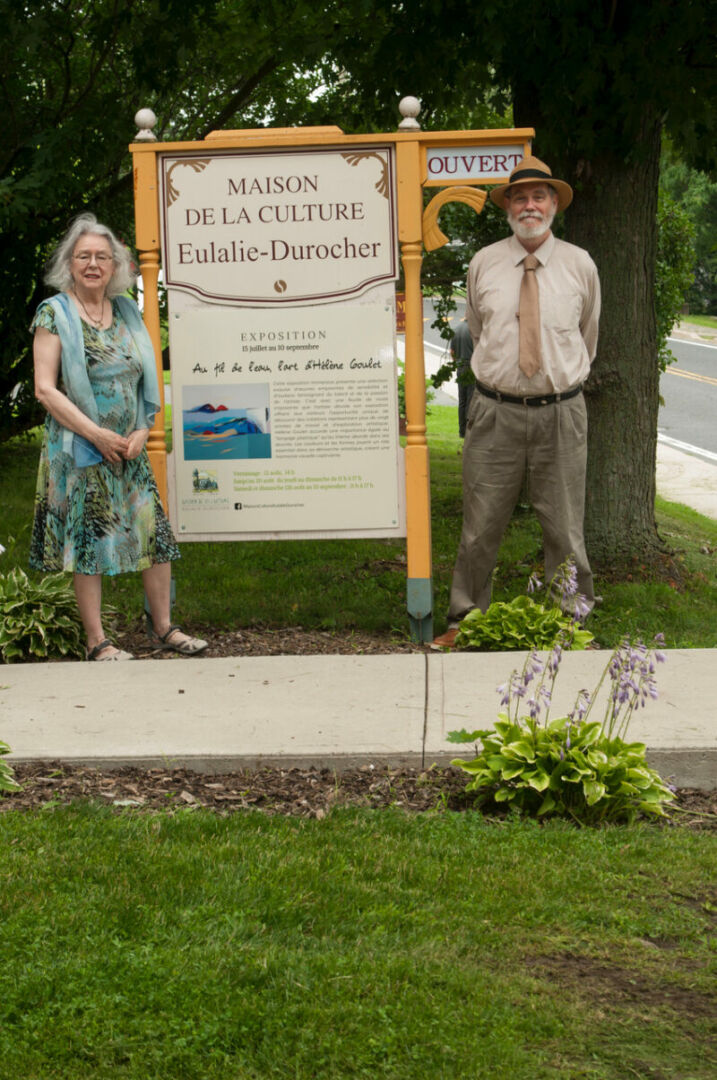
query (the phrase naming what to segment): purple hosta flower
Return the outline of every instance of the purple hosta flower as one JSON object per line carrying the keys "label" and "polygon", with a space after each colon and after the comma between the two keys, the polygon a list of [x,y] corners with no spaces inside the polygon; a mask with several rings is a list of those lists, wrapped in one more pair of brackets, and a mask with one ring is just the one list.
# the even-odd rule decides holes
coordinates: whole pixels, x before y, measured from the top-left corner
{"label": "purple hosta flower", "polygon": [[574,597],[572,614],[574,619],[579,622],[585,620],[590,613],[591,607],[585,596],[580,593],[576,593]]}
{"label": "purple hosta flower", "polygon": [[560,566],[550,584],[550,591],[555,601],[559,604],[560,608],[576,622],[581,622],[588,616],[591,610],[591,606],[585,596],[578,592],[578,584],[577,569],[572,554]]}
{"label": "purple hosta flower", "polygon": [[654,645],[659,647],[654,648],[653,654],[655,659],[658,663],[662,663],[666,662],[666,656],[660,647],[665,645],[664,633],[658,632],[654,637]]}
{"label": "purple hosta flower", "polygon": [[547,663],[547,671],[554,680],[557,675],[562,655],[563,649],[561,643],[556,643],[553,648],[549,656]]}
{"label": "purple hosta flower", "polygon": [[527,592],[531,594],[541,589],[543,584],[536,573],[532,573],[528,579],[527,588]]}
{"label": "purple hosta flower", "polygon": [[540,713],[540,706],[537,700],[533,695],[526,700],[526,705],[528,706],[530,718],[534,720],[538,720]]}
{"label": "purple hosta flower", "polygon": [[576,594],[578,586],[577,579],[577,570],[574,559],[571,555],[558,569],[554,580],[560,592],[561,598],[564,602],[568,600]]}
{"label": "purple hosta flower", "polygon": [[568,719],[570,723],[574,722],[580,722],[585,717],[591,702],[591,694],[585,689],[581,689],[578,693],[573,709],[568,715]]}
{"label": "purple hosta flower", "polygon": [[544,670],[544,664],[538,655],[536,651],[530,653],[529,662],[531,668],[534,674],[541,674]]}
{"label": "purple hosta flower", "polygon": [[609,733],[612,733],[613,727],[618,721],[620,734],[624,734],[632,711],[636,708],[645,706],[649,697],[655,700],[658,696],[655,676],[657,653],[653,654],[642,641],[632,643],[626,638],[616,651],[609,665],[609,673],[612,681],[611,702],[606,719]]}
{"label": "purple hosta flower", "polygon": [[505,706],[509,705],[511,697],[510,684],[506,683],[497,687],[497,693],[501,694],[500,703],[501,706]]}
{"label": "purple hosta flower", "polygon": [[571,726],[569,723],[566,728],[566,739],[565,743],[566,749],[571,749],[571,736],[570,734],[571,730]]}
{"label": "purple hosta flower", "polygon": [[524,697],[526,693],[526,689],[528,684],[521,673],[514,671],[511,676],[510,687],[511,696],[520,699]]}
{"label": "purple hosta flower", "polygon": [[538,656],[537,652],[533,650],[525,663],[522,675],[522,682],[526,688],[536,676],[542,674],[545,666]]}
{"label": "purple hosta flower", "polygon": [[579,722],[583,719],[587,712],[591,702],[591,694],[585,689],[581,689],[578,694],[578,699],[576,705],[576,718]]}

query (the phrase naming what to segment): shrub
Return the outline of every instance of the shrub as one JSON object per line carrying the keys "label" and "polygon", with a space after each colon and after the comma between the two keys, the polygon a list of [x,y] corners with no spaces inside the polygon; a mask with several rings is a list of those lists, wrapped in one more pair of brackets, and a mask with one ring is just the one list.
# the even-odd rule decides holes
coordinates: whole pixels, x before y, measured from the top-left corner
{"label": "shrub", "polygon": [[[455,743],[480,742],[473,760],[454,759],[452,763],[473,777],[465,790],[477,793],[476,805],[491,803],[507,805],[532,816],[564,816],[586,825],[609,821],[630,821],[641,814],[664,816],[674,792],[645,761],[645,744],[623,741],[633,710],[657,694],[654,677],[655,661],[664,658],[659,651],[652,653],[641,643],[623,642],[611,657],[592,699],[608,674],[613,684],[603,722],[590,721],[591,695],[581,690],[572,713],[551,721],[549,717],[550,701],[563,650],[558,644],[545,662],[531,652],[521,672],[514,671],[508,684],[498,690],[508,711],[500,713],[493,729],[449,732],[448,740]],[[522,702],[530,715],[518,717]]]}
{"label": "shrub", "polygon": [[485,613],[476,608],[461,621],[454,647],[463,650],[503,651],[527,651],[531,649],[551,649],[559,639],[571,649],[584,649],[593,639],[593,635],[579,626],[557,606],[548,608],[526,596],[519,596],[508,602],[500,601],[491,603]]}
{"label": "shrub", "polygon": [[38,582],[30,581],[22,569],[14,568],[8,574],[0,575],[0,657],[4,663],[36,658],[45,659],[72,656],[83,657],[82,636],[83,630],[70,580],[67,575],[59,574],[48,575]]}
{"label": "shrub", "polygon": [[[398,371],[397,381],[398,395],[398,405],[399,417],[406,417],[405,386],[405,361],[398,358],[396,362]],[[427,377],[425,381],[426,389],[426,415],[430,415],[429,403],[435,398],[435,393],[432,380]]]}
{"label": "shrub", "polygon": [[[15,791],[20,790],[20,785],[15,781],[12,767],[8,764],[0,760],[0,792],[5,791]],[[10,748],[5,743],[0,742],[0,757],[10,752]]]}

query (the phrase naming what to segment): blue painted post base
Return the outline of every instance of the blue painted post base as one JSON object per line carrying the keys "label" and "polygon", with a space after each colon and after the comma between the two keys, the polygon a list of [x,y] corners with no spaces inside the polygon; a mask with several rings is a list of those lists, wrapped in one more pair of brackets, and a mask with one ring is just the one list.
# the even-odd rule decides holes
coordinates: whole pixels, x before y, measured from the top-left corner
{"label": "blue painted post base", "polygon": [[433,603],[431,578],[408,578],[407,583],[407,604],[410,627],[411,639],[418,643],[428,643],[432,641],[434,636],[432,611]]}

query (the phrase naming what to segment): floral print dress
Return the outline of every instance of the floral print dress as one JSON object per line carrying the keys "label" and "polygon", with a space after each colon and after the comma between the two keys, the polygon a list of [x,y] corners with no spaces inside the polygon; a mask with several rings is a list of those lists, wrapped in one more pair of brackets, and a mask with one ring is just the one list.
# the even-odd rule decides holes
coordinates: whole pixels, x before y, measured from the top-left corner
{"label": "floral print dress", "polygon": [[[104,462],[80,468],[75,466],[73,457],[62,449],[63,428],[49,413],[45,422],[35,501],[35,512],[30,550],[30,566],[39,570],[111,575],[147,569],[150,565],[179,558],[179,550],[162,506],[146,449],[135,459],[114,463]],[[143,368],[131,334],[113,302],[113,322],[108,329],[97,329],[82,321],[84,345],[90,383],[96,399],[100,425],[127,437],[136,427],[137,391]],[[52,306],[46,301],[39,306],[30,330],[42,327],[57,334]]]}

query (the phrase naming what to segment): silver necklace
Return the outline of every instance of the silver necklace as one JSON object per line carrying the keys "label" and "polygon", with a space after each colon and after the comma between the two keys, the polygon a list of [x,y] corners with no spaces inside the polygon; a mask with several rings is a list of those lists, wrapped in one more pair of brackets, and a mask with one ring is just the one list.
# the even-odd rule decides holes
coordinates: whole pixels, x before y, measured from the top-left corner
{"label": "silver necklace", "polygon": [[88,320],[95,328],[100,329],[104,320],[104,310],[105,298],[104,293],[102,298],[99,318],[93,317],[88,311],[75,289],[73,292],[76,298]]}

